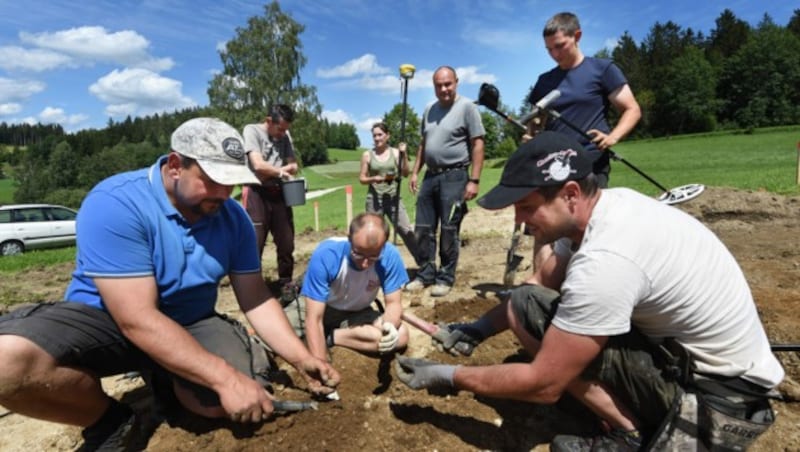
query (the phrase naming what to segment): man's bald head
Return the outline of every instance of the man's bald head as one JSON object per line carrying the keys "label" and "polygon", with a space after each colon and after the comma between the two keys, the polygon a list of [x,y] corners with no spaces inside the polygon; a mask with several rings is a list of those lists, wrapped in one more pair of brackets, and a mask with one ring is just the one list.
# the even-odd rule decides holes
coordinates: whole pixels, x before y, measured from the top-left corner
{"label": "man's bald head", "polygon": [[382,216],[373,213],[363,212],[355,217],[352,221],[349,228],[349,238],[352,244],[356,238],[361,245],[371,248],[381,248],[389,238],[389,226]]}

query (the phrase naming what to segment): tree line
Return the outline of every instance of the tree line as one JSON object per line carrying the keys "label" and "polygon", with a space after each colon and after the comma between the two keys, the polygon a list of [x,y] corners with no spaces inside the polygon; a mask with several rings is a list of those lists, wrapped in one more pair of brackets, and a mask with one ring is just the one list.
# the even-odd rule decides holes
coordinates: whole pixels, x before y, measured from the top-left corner
{"label": "tree line", "polygon": [[[306,62],[300,37],[305,28],[273,2],[265,6],[263,15],[249,18],[246,26],[236,28],[234,37],[219,52],[222,70],[210,80],[208,88],[209,106],[108,122],[105,128],[66,133],[59,125],[0,125],[0,168],[10,166],[16,185],[15,202],[48,202],[78,207],[90,187],[111,174],[149,165],[169,148],[169,136],[177,126],[192,116],[217,116],[240,130],[245,124],[262,122],[269,106],[278,102],[290,105],[297,111],[291,132],[303,166],[329,162],[327,148],[357,149],[360,145],[354,124],[334,123],[322,118],[315,87],[304,83],[299,75]],[[644,113],[632,135],[636,137],[654,137],[728,129],[752,130],[757,127],[800,123],[800,10],[796,10],[786,26],[778,25],[766,14],[755,28],[726,9],[719,15],[709,36],[671,22],[655,24],[639,45],[625,32],[614,49],[600,51],[594,56],[612,58],[625,73]],[[520,129],[485,109],[481,113],[486,131],[486,153],[489,158],[509,155],[519,145]],[[389,127],[392,145],[405,138],[413,155],[419,144],[419,116],[409,105],[404,123],[401,104],[396,104],[382,117]],[[531,107],[523,98],[516,109],[500,104],[499,110],[524,115]]]}

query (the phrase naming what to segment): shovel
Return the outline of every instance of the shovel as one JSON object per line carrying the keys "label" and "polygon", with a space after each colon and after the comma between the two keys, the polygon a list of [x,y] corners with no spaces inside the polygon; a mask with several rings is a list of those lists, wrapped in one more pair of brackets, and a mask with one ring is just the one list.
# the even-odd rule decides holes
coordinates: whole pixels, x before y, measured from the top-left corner
{"label": "shovel", "polygon": [[514,284],[514,278],[516,270],[523,259],[523,256],[516,254],[516,250],[519,244],[523,225],[515,223],[510,246],[507,253],[505,269],[503,279],[503,284],[508,288]]}

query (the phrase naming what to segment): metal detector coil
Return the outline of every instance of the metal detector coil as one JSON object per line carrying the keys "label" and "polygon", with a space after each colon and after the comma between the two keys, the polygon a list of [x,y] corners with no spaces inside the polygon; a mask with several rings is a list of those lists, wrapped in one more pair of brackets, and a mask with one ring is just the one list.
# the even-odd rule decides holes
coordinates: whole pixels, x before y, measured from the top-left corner
{"label": "metal detector coil", "polygon": [[704,192],[705,186],[701,184],[689,184],[674,188],[663,193],[656,199],[659,201],[671,205],[678,204],[695,198],[699,196]]}

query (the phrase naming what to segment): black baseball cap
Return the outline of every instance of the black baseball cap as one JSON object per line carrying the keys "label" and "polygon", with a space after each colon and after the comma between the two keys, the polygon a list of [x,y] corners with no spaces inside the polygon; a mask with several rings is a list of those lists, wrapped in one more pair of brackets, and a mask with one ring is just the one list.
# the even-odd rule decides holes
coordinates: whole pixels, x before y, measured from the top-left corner
{"label": "black baseball cap", "polygon": [[492,210],[501,209],[513,204],[540,187],[563,185],[566,181],[582,179],[592,172],[594,163],[602,154],[598,152],[587,152],[577,140],[563,133],[544,131],[518,148],[509,158],[504,168],[499,185],[493,188],[477,201],[480,206]]}

